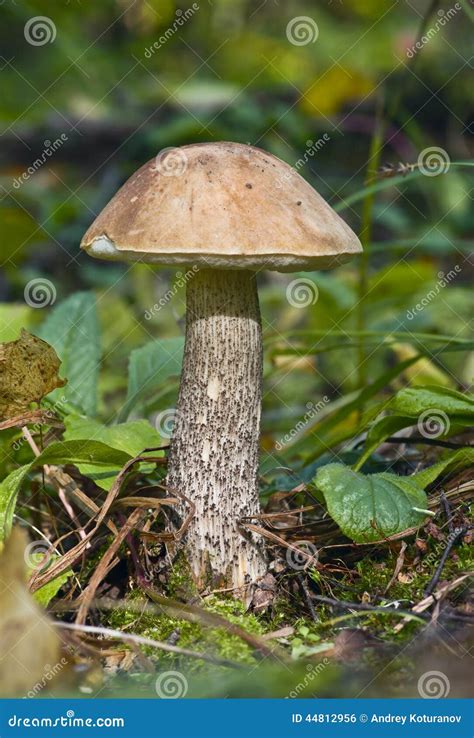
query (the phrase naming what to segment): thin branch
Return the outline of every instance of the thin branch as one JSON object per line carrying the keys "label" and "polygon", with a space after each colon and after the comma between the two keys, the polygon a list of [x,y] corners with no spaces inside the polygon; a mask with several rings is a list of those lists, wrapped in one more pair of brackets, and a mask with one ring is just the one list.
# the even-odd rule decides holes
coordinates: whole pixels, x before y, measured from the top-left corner
{"label": "thin branch", "polygon": [[170,644],[134,634],[128,634],[121,631],[97,626],[82,625],[62,622],[55,622],[54,625],[59,628],[87,633],[95,634],[124,641],[128,641],[137,645],[150,646],[165,651],[193,658],[201,659],[214,664],[239,669],[244,668],[243,665],[205,653],[201,653],[177,647]]}
{"label": "thin branch", "polygon": [[439,563],[432,578],[429,583],[424,592],[425,597],[431,595],[438,583],[443,569],[450,553],[456,542],[459,538],[463,537],[468,530],[468,526],[455,528],[453,532],[449,534],[447,541],[446,547],[444,550]]}

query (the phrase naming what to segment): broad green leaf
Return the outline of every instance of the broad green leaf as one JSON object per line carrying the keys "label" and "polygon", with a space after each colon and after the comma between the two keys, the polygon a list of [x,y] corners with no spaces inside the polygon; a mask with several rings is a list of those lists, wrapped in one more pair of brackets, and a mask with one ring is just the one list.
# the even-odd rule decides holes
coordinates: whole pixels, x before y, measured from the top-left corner
{"label": "broad green leaf", "polygon": [[113,464],[118,470],[125,465],[132,457],[123,451],[118,450],[98,441],[73,441],[53,443],[30,463],[15,470],[0,483],[0,541],[4,539],[10,531],[18,495],[22,483],[29,472],[35,468],[44,464],[59,465],[70,463],[78,466],[82,464],[92,464],[106,470]]}
{"label": "broad green leaf", "polygon": [[399,391],[387,404],[385,409],[395,413],[376,420],[370,429],[366,441],[364,451],[355,468],[357,471],[383,441],[397,431],[420,422],[422,426],[427,425],[428,429],[434,424],[435,437],[446,436],[450,430],[451,426],[469,426],[474,425],[474,401],[472,397],[445,387],[425,387],[423,388],[405,388]]}
{"label": "broad green leaf", "polygon": [[443,459],[430,467],[415,474],[410,477],[420,486],[425,488],[432,483],[442,474],[455,471],[470,466],[474,466],[474,448],[467,447],[450,453]]}
{"label": "broad green leaf", "polygon": [[49,582],[34,592],[32,596],[42,607],[46,608],[52,599],[54,598],[61,588],[67,581],[69,577],[73,574],[72,570],[67,570],[59,575]]}
{"label": "broad green leaf", "polygon": [[[126,452],[131,457],[137,456],[147,448],[160,446],[160,436],[147,420],[138,420],[106,427],[93,419],[70,415],[65,418],[66,429],[64,435],[66,441],[86,439],[102,442],[115,449]],[[110,468],[106,470],[100,465],[88,464],[77,464],[81,473],[93,479],[99,487],[109,490],[119,469],[116,464],[110,464]]]}
{"label": "broad green leaf", "polygon": [[457,419],[461,422],[467,421],[469,423],[474,421],[474,398],[467,395],[445,387],[428,386],[423,388],[406,388],[399,391],[392,400],[391,407],[397,414],[417,417],[425,411],[434,410],[446,413],[450,418]]}
{"label": "broad green leaf", "polygon": [[132,412],[137,413],[142,409],[147,399],[151,397],[159,388],[164,389],[166,380],[172,376],[178,376],[181,370],[184,342],[182,337],[155,340],[142,347],[131,352],[129,366],[129,373],[128,388],[126,400],[119,414],[119,421],[126,419]]}
{"label": "broad green leaf", "polygon": [[69,380],[64,394],[67,400],[75,407],[86,415],[95,415],[97,405],[97,387],[99,367],[101,355],[98,321],[94,293],[77,292],[64,301],[55,306],[37,333],[54,347],[62,361],[62,374]]}
{"label": "broad green leaf", "polygon": [[316,487],[323,493],[329,513],[345,535],[357,542],[371,542],[399,533],[411,527],[421,524],[427,515],[419,510],[426,510],[427,500],[425,492],[412,478],[398,476],[388,473],[373,474],[366,476],[336,462],[319,469],[314,480]]}

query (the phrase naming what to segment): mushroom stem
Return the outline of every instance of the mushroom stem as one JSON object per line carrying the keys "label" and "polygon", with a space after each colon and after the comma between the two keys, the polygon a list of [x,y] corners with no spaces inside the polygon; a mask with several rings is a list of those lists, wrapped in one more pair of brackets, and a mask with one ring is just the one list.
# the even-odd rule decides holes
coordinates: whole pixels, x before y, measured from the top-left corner
{"label": "mushroom stem", "polygon": [[[239,518],[259,514],[258,470],[262,374],[262,348],[261,325],[255,274],[249,271],[203,269],[187,283],[187,311],[185,349],[178,404],[170,448],[167,485],[180,491],[195,504],[195,512],[184,537],[186,556],[199,586],[211,583],[240,588],[262,576],[266,567],[261,539],[239,528]],[[189,510],[189,506],[183,505],[179,512],[182,521]]]}

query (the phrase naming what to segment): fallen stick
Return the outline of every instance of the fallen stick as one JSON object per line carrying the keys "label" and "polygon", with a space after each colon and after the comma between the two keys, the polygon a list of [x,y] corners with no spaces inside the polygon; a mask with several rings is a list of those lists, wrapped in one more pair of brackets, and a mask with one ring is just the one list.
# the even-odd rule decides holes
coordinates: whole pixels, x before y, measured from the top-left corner
{"label": "fallen stick", "polygon": [[207,654],[180,648],[164,642],[159,641],[146,637],[133,634],[128,634],[121,631],[97,626],[82,625],[57,621],[53,624],[59,628],[104,636],[124,641],[128,641],[137,645],[149,646],[172,653],[193,658],[197,658],[218,665],[239,669],[244,668],[244,665]]}

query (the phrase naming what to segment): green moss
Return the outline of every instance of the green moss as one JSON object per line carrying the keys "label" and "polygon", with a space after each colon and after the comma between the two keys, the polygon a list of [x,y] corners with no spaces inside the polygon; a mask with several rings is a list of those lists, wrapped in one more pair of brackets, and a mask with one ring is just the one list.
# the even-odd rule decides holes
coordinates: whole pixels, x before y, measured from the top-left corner
{"label": "green moss", "polygon": [[[242,663],[254,663],[253,649],[238,636],[231,634],[224,628],[213,628],[200,623],[191,622],[177,617],[162,613],[158,614],[152,612],[140,613],[140,605],[149,604],[149,600],[138,593],[133,593],[127,599],[133,607],[114,610],[110,614],[108,620],[109,627],[124,630],[131,630],[135,633],[155,640],[167,642],[174,633],[178,634],[177,644],[180,648],[203,652]],[[267,629],[265,622],[253,614],[246,613],[244,604],[230,597],[224,599],[214,595],[205,599],[201,606],[207,612],[219,615],[251,634],[262,635]],[[173,654],[159,653],[160,659],[174,661],[177,657]],[[158,650],[149,648],[146,653],[156,656]]]}
{"label": "green moss", "polygon": [[169,597],[187,601],[196,596],[197,592],[193,579],[191,570],[188,562],[183,552],[179,552],[168,572],[167,588]]}

